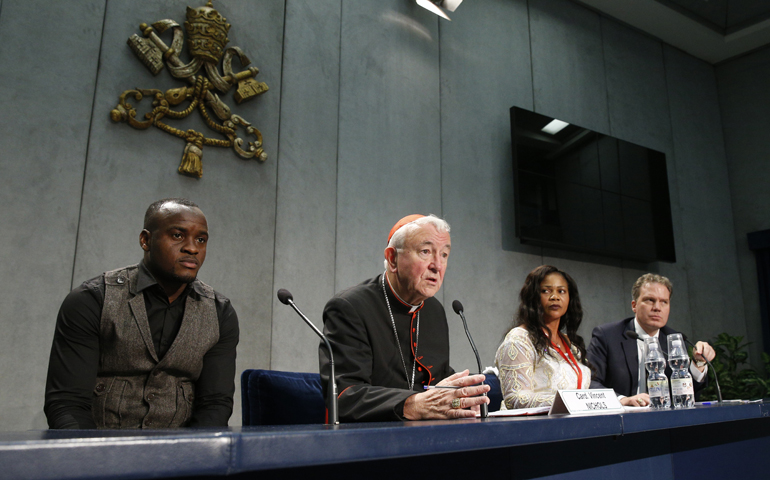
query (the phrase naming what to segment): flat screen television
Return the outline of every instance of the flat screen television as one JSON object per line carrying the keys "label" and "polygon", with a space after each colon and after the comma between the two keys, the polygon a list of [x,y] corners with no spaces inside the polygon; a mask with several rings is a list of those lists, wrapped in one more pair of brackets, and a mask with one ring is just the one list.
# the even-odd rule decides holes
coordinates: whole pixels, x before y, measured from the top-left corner
{"label": "flat screen television", "polygon": [[510,107],[511,120],[516,234],[522,243],[591,253],[649,263],[655,261],[676,262],[665,154],[657,151],[517,107]]}

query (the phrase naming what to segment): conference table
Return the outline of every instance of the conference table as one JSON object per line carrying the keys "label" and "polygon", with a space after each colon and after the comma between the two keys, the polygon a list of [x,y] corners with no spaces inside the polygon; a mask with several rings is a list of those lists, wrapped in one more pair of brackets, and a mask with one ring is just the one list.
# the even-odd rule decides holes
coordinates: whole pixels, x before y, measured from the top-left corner
{"label": "conference table", "polygon": [[527,479],[544,478],[586,479],[746,479],[770,477],[770,402],[717,406],[700,406],[685,410],[649,411],[583,416],[538,416],[438,421],[343,424],[337,426],[303,425],[140,431],[52,431],[0,432],[0,479],[171,478],[347,478],[373,478],[410,479],[418,475],[456,479],[472,477]]}

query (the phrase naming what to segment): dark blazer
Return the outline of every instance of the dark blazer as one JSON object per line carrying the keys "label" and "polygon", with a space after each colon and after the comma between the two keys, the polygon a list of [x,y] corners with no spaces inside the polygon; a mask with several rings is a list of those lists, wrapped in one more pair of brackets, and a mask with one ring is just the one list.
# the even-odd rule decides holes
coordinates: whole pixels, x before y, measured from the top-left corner
{"label": "dark blazer", "polygon": [[[625,331],[634,331],[634,316],[618,322],[601,325],[593,329],[591,340],[587,350],[587,357],[592,366],[591,388],[612,388],[618,395],[633,396],[637,392],[639,377],[638,371],[639,367],[636,340],[626,336]],[[667,343],[666,338],[670,333],[679,333],[666,326],[660,330],[659,341],[665,357],[667,355]],[[707,376],[700,382],[694,382],[694,389],[696,396],[707,384]],[[671,379],[671,369],[666,365],[666,376]]]}

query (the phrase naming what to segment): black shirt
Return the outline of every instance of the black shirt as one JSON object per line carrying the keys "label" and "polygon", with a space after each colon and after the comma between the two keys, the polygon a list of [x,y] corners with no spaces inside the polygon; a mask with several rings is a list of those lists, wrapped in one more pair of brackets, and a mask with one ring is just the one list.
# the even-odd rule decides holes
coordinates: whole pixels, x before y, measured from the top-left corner
{"label": "black shirt", "polygon": [[[85,282],[68,294],[59,310],[49,364],[44,407],[50,428],[96,428],[90,411],[99,363],[99,346],[101,315],[105,291],[104,274]],[[232,413],[233,403],[236,349],[239,337],[238,317],[229,300],[215,291],[215,303],[219,325],[219,341],[204,356],[202,373],[197,381],[194,409],[189,427],[213,426],[226,426]],[[158,358],[162,358],[175,339],[181,325],[186,300],[192,289],[191,284],[170,305],[167,296],[141,261],[137,279],[137,291],[142,292],[154,345]]]}

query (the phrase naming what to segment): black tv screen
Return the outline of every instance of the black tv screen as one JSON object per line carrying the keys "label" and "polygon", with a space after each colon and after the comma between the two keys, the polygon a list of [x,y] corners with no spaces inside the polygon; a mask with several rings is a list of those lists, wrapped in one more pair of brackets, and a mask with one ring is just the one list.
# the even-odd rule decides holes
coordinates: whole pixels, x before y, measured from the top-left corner
{"label": "black tv screen", "polygon": [[523,243],[598,254],[644,262],[661,261],[676,262],[665,154],[660,152],[513,106],[510,110],[512,135],[516,233]]}

